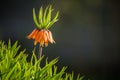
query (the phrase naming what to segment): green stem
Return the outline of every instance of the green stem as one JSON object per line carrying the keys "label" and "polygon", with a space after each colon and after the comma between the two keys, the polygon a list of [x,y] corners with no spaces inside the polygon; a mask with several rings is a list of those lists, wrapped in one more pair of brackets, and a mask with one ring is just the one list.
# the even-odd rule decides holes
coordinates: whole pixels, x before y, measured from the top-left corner
{"label": "green stem", "polygon": [[33,52],[35,53],[36,47],[34,46]]}

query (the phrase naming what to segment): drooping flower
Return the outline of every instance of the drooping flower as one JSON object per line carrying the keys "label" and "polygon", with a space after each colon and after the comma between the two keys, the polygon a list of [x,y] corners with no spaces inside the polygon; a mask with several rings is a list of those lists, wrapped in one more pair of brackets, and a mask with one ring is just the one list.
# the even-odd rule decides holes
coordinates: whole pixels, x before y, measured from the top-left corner
{"label": "drooping flower", "polygon": [[51,19],[51,15],[53,10],[51,4],[50,6],[47,6],[44,11],[42,7],[41,7],[39,12],[38,19],[37,19],[34,7],[33,10],[33,19],[35,24],[37,28],[36,28],[31,32],[33,33],[31,33],[26,37],[29,39],[34,39],[34,45],[37,45],[35,44],[40,43],[40,47],[41,45],[43,48],[44,44],[47,48],[49,41],[51,43],[55,43],[54,38],[53,40],[52,34],[50,30],[48,30],[54,23],[58,21],[58,16],[59,14],[58,10],[57,12],[53,19]]}
{"label": "drooping flower", "polygon": [[47,48],[49,41],[51,43],[55,43],[54,39],[53,39],[51,31],[42,29],[41,30],[37,29],[34,29],[31,34],[30,34],[26,37],[29,39],[34,39],[34,45],[37,45],[35,44],[40,43],[40,46],[44,46],[44,43]]}

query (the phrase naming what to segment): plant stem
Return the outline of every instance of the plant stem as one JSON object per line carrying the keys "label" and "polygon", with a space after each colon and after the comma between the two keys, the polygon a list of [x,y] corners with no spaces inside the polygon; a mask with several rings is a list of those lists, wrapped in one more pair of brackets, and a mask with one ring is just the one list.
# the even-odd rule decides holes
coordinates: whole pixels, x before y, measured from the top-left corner
{"label": "plant stem", "polygon": [[34,46],[33,52],[35,53],[36,47]]}
{"label": "plant stem", "polygon": [[41,58],[42,54],[42,46],[39,46],[39,50],[38,59]]}

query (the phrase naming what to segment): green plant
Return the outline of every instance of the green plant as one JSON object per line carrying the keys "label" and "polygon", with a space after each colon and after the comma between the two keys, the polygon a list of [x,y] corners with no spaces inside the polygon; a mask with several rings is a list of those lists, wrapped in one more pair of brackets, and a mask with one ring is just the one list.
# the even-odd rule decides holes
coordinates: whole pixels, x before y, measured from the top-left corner
{"label": "green plant", "polygon": [[52,5],[48,6],[47,6],[44,11],[42,6],[41,8],[40,8],[38,16],[38,20],[35,12],[35,8],[33,8],[33,19],[37,28],[40,29],[50,29],[48,28],[52,27],[53,24],[58,21],[59,11],[57,11],[57,12],[53,19],[52,18],[52,11],[53,13]]}
{"label": "green plant", "polygon": [[74,74],[65,73],[66,67],[63,67],[60,71],[56,70],[58,69],[58,67],[54,65],[58,62],[58,58],[51,60],[53,61],[48,61],[46,58],[46,62],[44,67],[41,67],[41,63],[45,57],[43,56],[39,59],[38,60],[34,52],[31,53],[33,53],[31,58],[29,62],[27,62],[27,53],[26,55],[25,50],[21,51],[20,50],[18,54],[18,51],[20,47],[19,45],[18,47],[18,41],[16,41],[12,46],[10,41],[9,40],[8,45],[4,45],[6,44],[2,41],[0,41],[0,80],[81,80],[83,79],[83,76],[80,77],[78,74],[78,77],[76,79],[74,78]]}
{"label": "green plant", "polygon": [[58,10],[56,14],[53,18],[52,14],[53,10],[52,5],[48,6],[47,6],[44,11],[42,5],[39,11],[39,14],[36,16],[35,8],[33,8],[33,19],[35,24],[37,28],[36,28],[26,37],[29,39],[33,39],[34,40],[34,44],[35,46],[38,42],[39,44],[39,56],[38,54],[39,58],[42,56],[42,46],[43,48],[45,44],[45,47],[47,47],[49,42],[51,43],[55,43],[55,41],[52,36],[52,32],[49,30],[47,29],[51,28],[54,23],[58,21],[59,12]]}

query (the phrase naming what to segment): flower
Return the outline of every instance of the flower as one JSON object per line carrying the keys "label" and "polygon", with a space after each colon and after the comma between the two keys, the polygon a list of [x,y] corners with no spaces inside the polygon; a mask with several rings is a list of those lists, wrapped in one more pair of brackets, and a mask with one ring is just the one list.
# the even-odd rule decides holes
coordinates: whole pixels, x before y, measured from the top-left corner
{"label": "flower", "polygon": [[37,17],[35,12],[35,8],[33,8],[33,19],[35,24],[37,28],[32,31],[32,33],[31,33],[26,37],[29,39],[34,39],[34,45],[37,45],[35,44],[40,43],[40,47],[41,45],[43,47],[45,43],[46,48],[47,47],[49,42],[51,43],[55,43],[54,39],[53,39],[51,31],[47,30],[50,28],[51,28],[54,23],[58,21],[58,18],[59,12],[58,10],[54,17],[53,19],[52,16],[52,12],[53,10],[51,5],[49,6],[47,6],[44,11],[42,6],[39,11],[38,18]]}
{"label": "flower", "polygon": [[53,39],[51,31],[42,29],[41,30],[39,29],[35,29],[31,32],[33,33],[31,33],[26,37],[29,39],[34,39],[34,45],[37,45],[35,44],[40,43],[40,47],[41,45],[43,47],[45,43],[46,48],[47,47],[49,42],[51,43],[55,43],[54,39]]}

